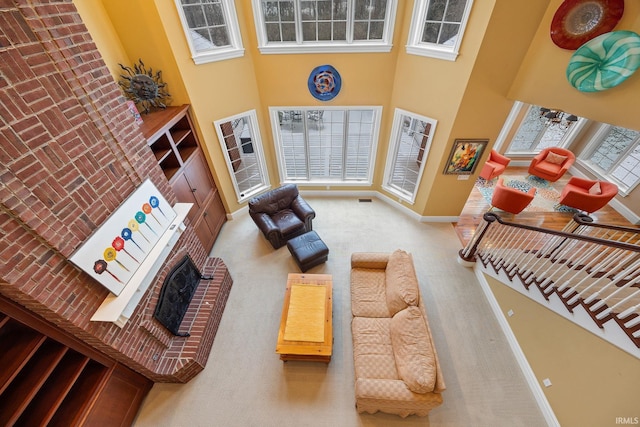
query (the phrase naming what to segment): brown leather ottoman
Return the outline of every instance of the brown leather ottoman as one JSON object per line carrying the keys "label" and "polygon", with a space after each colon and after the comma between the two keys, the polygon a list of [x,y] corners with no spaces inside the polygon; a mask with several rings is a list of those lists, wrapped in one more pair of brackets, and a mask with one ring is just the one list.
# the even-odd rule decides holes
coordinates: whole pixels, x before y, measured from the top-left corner
{"label": "brown leather ottoman", "polygon": [[287,243],[287,247],[302,272],[305,272],[311,268],[327,261],[329,250],[328,248],[315,231],[310,231],[299,236],[290,239]]}

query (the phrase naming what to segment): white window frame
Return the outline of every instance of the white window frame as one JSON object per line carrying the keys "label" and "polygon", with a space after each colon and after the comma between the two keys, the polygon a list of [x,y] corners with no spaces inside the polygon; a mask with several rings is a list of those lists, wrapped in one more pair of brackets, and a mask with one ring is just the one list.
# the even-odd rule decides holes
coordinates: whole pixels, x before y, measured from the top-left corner
{"label": "white window frame", "polygon": [[[334,53],[391,52],[398,0],[388,0],[388,6],[385,18],[385,27],[382,40],[370,41],[366,40],[328,41],[302,42],[301,18],[299,4],[299,0],[295,0],[296,14],[296,34],[297,41],[285,42],[268,42],[264,18],[262,13],[261,0],[252,0],[255,24],[258,41],[258,48],[262,54],[285,54]],[[353,8],[350,8],[348,23],[353,23]],[[348,0],[349,6],[353,4],[355,0]]]}
{"label": "white window frame", "polygon": [[[255,195],[271,187],[270,186],[269,177],[264,154],[257,117],[256,110],[252,110],[214,121],[214,127],[227,165],[228,171],[234,187],[238,203],[241,203],[248,200]],[[261,183],[245,191],[241,191],[239,186],[229,153],[228,147],[226,145],[224,135],[221,129],[221,124],[228,122],[232,122],[242,118],[248,118],[249,122],[249,129],[251,137],[251,142],[256,158]],[[238,145],[239,154],[243,152],[239,143]]]}
{"label": "white window frame", "polygon": [[176,7],[179,15],[186,40],[190,50],[192,59],[196,65],[231,59],[244,56],[244,51],[234,1],[232,0],[220,0],[224,12],[225,22],[228,32],[230,43],[228,46],[214,47],[207,51],[201,51],[199,52],[195,49],[192,30],[189,27],[181,0],[175,0]]}
{"label": "white window frame", "polygon": [[[610,129],[615,126],[605,123],[601,123],[599,127],[585,147],[577,158],[577,162],[588,170],[600,179],[613,182],[619,187],[619,194],[624,197],[628,196],[640,183],[638,179],[633,185],[629,186],[623,183],[614,176],[608,173],[588,160],[596,149],[600,146],[606,137]],[[640,145],[640,141],[636,141],[635,143],[630,145],[627,149],[613,165],[611,171],[615,170],[616,166],[620,164],[628,154]]]}
{"label": "white window frame", "polygon": [[[372,185],[374,172],[377,149],[382,116],[382,106],[339,106],[327,107],[309,106],[305,107],[297,106],[279,106],[275,107],[269,107],[269,111],[275,144],[280,179],[281,183],[295,183],[315,185],[340,186],[368,186]],[[280,128],[279,111],[302,111],[304,117],[306,112],[318,110],[332,110],[346,111],[353,110],[370,110],[374,113],[373,123],[373,127],[371,135],[371,146],[369,154],[369,161],[366,179],[342,181],[332,180],[303,180],[299,179],[293,180],[287,178],[286,167],[284,157],[284,148]]]}
{"label": "white window frame", "polygon": [[[505,155],[515,158],[522,157],[529,157],[537,155],[542,149],[538,148],[528,151],[511,151],[511,147],[513,143],[513,138],[517,135],[524,123],[524,119],[529,115],[531,110],[534,109],[540,110],[540,106],[518,102],[513,106],[512,113],[516,110],[519,111],[526,108],[522,120],[517,123],[517,128],[513,133],[512,139],[508,143],[507,147],[505,151]],[[582,117],[579,117],[577,122],[573,124],[564,135],[560,142],[557,146],[564,148],[570,147],[581,132],[588,122],[588,120]],[[515,119],[515,114],[510,114],[510,118]],[[513,126],[515,122],[511,121],[510,125]],[[536,147],[538,146],[541,138],[538,138],[538,143]],[[543,134],[539,136],[544,136],[544,132]]]}
{"label": "white window frame", "polygon": [[455,42],[452,46],[447,46],[435,43],[427,43],[421,41],[428,9],[432,0],[415,0],[408,40],[406,48],[407,53],[422,56],[453,61],[457,59],[465,30],[468,23],[468,19],[472,8],[473,0],[467,0],[460,25],[460,29]]}
{"label": "white window frame", "polygon": [[[411,204],[414,204],[428,157],[433,138],[437,124],[437,120],[422,116],[402,109],[396,108],[395,110],[386,162],[382,188],[387,191],[404,200]],[[412,193],[405,191],[392,183],[393,172],[396,168],[398,159],[398,152],[400,147],[403,129],[403,117],[407,116],[413,119],[425,122],[431,125],[427,142],[425,146],[418,173],[416,183]]]}

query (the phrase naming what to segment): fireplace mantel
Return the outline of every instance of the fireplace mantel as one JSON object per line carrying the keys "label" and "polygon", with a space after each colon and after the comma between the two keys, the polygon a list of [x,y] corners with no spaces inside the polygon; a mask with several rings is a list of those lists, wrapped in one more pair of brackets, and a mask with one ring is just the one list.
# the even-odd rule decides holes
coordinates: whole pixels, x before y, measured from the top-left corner
{"label": "fireplace mantel", "polygon": [[110,293],[95,313],[90,320],[100,322],[110,322],[122,327],[126,324],[144,294],[152,282],[181,235],[186,228],[183,222],[193,204],[189,203],[176,203],[173,208],[177,215],[168,228],[159,239],[149,254],[131,278],[126,287],[117,295]]}

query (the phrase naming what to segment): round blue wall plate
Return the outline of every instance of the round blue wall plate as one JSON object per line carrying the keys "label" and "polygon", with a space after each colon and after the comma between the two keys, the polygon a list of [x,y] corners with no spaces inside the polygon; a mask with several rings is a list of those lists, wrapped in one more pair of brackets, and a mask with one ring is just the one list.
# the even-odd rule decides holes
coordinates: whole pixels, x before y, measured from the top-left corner
{"label": "round blue wall plate", "polygon": [[631,31],[616,31],[603,34],[585,43],[571,56],[566,72],[567,78],[571,85],[583,92],[593,92],[602,91],[617,86],[633,74],[640,66],[640,35]]}
{"label": "round blue wall plate", "polygon": [[330,65],[322,65],[313,69],[308,79],[308,87],[312,96],[321,101],[329,101],[337,96],[341,88],[342,82],[341,77],[337,70]]}

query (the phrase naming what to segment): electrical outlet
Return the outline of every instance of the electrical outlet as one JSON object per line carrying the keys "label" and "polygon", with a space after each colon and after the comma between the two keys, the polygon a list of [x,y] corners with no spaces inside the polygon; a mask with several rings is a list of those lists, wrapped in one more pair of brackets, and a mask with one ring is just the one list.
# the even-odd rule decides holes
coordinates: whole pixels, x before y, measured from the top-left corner
{"label": "electrical outlet", "polygon": [[543,385],[546,387],[550,387],[552,384],[549,378],[545,378],[543,381]]}
{"label": "electrical outlet", "polygon": [[511,310],[508,310],[507,314],[510,318],[511,317],[514,315],[514,311],[510,309]]}

